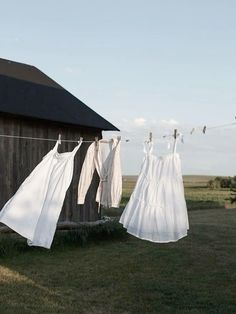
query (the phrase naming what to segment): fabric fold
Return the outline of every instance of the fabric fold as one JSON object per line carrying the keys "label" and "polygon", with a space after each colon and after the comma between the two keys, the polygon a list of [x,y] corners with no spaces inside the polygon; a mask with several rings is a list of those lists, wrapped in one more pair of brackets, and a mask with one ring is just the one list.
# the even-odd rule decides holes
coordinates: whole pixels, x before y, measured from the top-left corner
{"label": "fabric fold", "polygon": [[151,143],[146,144],[145,150],[145,157],[136,185],[128,203],[124,210],[119,222],[127,229],[127,232],[141,239],[163,243],[177,241],[186,236],[189,228],[189,224],[182,177],[180,156],[176,152],[177,139],[173,146],[173,153],[167,155],[162,157],[157,157],[152,154],[153,144]]}

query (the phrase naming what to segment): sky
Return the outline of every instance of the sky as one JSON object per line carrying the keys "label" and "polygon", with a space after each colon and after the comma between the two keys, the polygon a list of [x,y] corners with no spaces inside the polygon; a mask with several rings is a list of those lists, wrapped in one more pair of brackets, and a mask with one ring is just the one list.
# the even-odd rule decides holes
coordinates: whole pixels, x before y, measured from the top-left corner
{"label": "sky", "polygon": [[[175,127],[184,135],[184,143],[180,142],[177,150],[181,154],[183,174],[236,175],[236,126],[210,130],[204,135],[201,131],[204,125],[212,126],[236,122],[236,6],[235,0],[121,0],[117,1],[101,0],[82,1],[78,0],[5,1],[0,0],[0,57],[36,66],[93,109],[120,129],[122,138],[121,154],[123,174],[138,174],[143,157],[143,141],[148,140],[149,132],[153,132],[154,153],[158,155],[168,154],[171,150],[168,143],[169,139],[163,139],[164,135],[172,134]],[[112,132],[103,132],[104,138],[120,134]],[[201,127],[191,135],[192,127]]]}

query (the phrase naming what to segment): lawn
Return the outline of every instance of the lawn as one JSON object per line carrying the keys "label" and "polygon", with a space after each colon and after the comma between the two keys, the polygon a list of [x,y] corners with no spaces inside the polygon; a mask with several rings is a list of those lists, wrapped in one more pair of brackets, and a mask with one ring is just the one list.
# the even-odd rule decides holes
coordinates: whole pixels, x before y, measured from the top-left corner
{"label": "lawn", "polygon": [[[128,235],[118,223],[114,223],[114,230],[103,231],[103,235],[96,242],[93,237],[89,242],[78,241],[71,235],[72,241],[63,241],[64,235],[58,233],[51,251],[35,248],[28,248],[22,239],[13,237],[8,239],[0,238],[2,246],[0,268],[0,314],[14,313],[18,314],[39,313],[108,313],[165,313],[236,313],[236,210],[232,208],[217,208],[210,209],[196,209],[189,211],[190,231],[188,236],[176,243],[168,244],[156,244],[140,240]],[[191,184],[186,183],[186,194],[194,201],[202,193],[199,181]],[[206,189],[203,196],[206,202],[211,198],[215,202],[214,193]],[[6,243],[10,246],[9,250],[3,248]],[[224,196],[220,194],[219,199],[223,200]],[[229,195],[229,190],[223,192]]]}

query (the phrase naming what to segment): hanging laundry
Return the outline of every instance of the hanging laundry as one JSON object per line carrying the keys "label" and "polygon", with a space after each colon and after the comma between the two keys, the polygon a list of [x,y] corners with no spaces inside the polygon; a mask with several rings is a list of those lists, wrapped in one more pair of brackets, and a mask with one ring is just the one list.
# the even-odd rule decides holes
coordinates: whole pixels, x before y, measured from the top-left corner
{"label": "hanging laundry", "polygon": [[84,204],[86,195],[89,187],[91,183],[95,168],[99,176],[100,180],[96,196],[96,201],[99,205],[103,205],[105,207],[119,207],[120,202],[122,193],[122,175],[121,171],[120,150],[120,138],[114,138],[111,140],[102,140],[92,143],[89,147],[83,164],[79,182],[78,187],[78,204]]}
{"label": "hanging laundry", "polygon": [[127,205],[120,219],[120,223],[127,229],[127,232],[139,238],[150,241],[163,243],[176,241],[186,236],[189,228],[187,209],[185,200],[180,157],[176,152],[177,139],[175,139],[173,153],[167,155],[163,157],[157,157],[152,154],[153,146],[152,142],[145,144],[145,156],[135,188]]}
{"label": "hanging laundry", "polygon": [[74,163],[74,157],[82,143],[81,140],[72,152],[58,153],[59,140],[54,147],[42,160],[35,168],[32,172],[21,185],[15,194],[4,206],[0,213],[0,221],[27,239],[29,245],[45,247],[49,249],[53,240],[57,224],[67,190],[72,180]]}

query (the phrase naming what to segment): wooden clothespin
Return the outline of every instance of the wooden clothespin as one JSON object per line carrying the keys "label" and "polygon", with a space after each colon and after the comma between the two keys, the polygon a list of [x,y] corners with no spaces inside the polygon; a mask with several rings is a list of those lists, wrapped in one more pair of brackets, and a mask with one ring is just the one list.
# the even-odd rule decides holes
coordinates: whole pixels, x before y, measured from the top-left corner
{"label": "wooden clothespin", "polygon": [[149,135],[149,143],[153,142],[152,141],[152,132],[150,132]]}
{"label": "wooden clothespin", "polygon": [[120,141],[121,141],[121,136],[117,136],[117,140]]}
{"label": "wooden clothespin", "polygon": [[176,128],[174,131],[174,135],[173,135],[176,140],[177,138],[178,133],[177,135],[178,130]]}
{"label": "wooden clothespin", "polygon": [[195,132],[195,128],[193,128],[190,133],[191,135]]}
{"label": "wooden clothespin", "polygon": [[59,134],[58,139],[58,143],[61,144],[61,134]]}
{"label": "wooden clothespin", "polygon": [[203,131],[204,135],[206,132],[207,126],[204,126]]}
{"label": "wooden clothespin", "polygon": [[149,139],[144,142],[146,143],[151,143],[152,141],[152,132],[150,132],[149,135]]}
{"label": "wooden clothespin", "polygon": [[95,145],[97,151],[98,149],[98,137],[95,137]]}
{"label": "wooden clothespin", "polygon": [[83,141],[83,137],[80,137],[78,143],[81,143]]}

